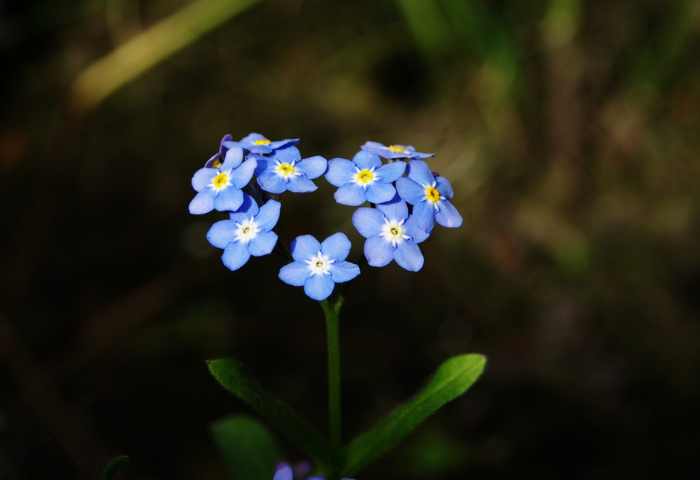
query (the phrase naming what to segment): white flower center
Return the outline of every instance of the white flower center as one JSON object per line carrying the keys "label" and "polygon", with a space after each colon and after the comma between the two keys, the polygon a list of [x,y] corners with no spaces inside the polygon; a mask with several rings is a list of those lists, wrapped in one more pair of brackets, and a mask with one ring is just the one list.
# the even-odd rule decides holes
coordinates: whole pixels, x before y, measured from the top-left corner
{"label": "white flower center", "polygon": [[258,233],[262,230],[255,221],[252,215],[251,218],[240,223],[236,223],[237,228],[236,232],[236,236],[233,241],[238,241],[247,244],[256,237]]}
{"label": "white flower center", "polygon": [[423,189],[424,187],[425,197],[422,199],[434,205],[435,211],[439,211],[439,202],[442,200],[446,200],[446,197],[442,196],[436,187],[436,181],[433,181],[432,184],[422,184]]}
{"label": "white flower center", "polygon": [[208,186],[213,190],[218,192],[224,190],[229,186],[232,185],[231,180],[231,169],[224,172],[221,172],[214,177],[212,181]]}
{"label": "white flower center", "polygon": [[399,220],[389,220],[385,218],[380,234],[386,241],[391,243],[393,248],[400,244],[405,240],[411,240],[410,236],[404,234],[403,224],[405,220],[397,221]]}
{"label": "white flower center", "polygon": [[329,270],[331,265],[335,262],[335,259],[332,260],[328,258],[328,256],[322,254],[321,251],[318,251],[317,255],[308,260],[305,261],[312,276],[315,275],[330,274]]}
{"label": "white flower center", "polygon": [[361,170],[357,167],[355,167],[356,173],[352,181],[354,183],[362,187],[366,190],[367,187],[372,184],[381,179],[381,178],[374,173],[375,167],[370,168],[372,169],[363,169]]}
{"label": "white flower center", "polygon": [[301,175],[301,172],[297,171],[295,167],[295,160],[290,163],[282,163],[276,160],[277,164],[274,169],[274,173],[281,177],[286,181],[290,179],[289,178]]}

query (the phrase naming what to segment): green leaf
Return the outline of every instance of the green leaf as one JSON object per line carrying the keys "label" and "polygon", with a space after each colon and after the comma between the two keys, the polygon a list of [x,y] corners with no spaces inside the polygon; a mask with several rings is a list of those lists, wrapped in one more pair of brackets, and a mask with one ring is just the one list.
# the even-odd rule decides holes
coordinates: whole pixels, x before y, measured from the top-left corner
{"label": "green leaf", "polygon": [[220,359],[208,361],[210,373],[228,390],[252,406],[285,434],[288,438],[317,462],[323,468],[331,465],[331,458],[329,449],[325,440],[311,427],[290,409],[257,383],[243,367],[240,363],[232,359]]}
{"label": "green leaf", "polygon": [[423,390],[411,400],[400,407],[371,430],[357,437],[345,448],[342,475],[346,477],[352,477],[368,464],[387,452],[430,415],[444,405],[465,392],[479,377],[483,371],[486,360],[482,355],[469,354],[451,358],[442,364]]}
{"label": "green leaf", "polygon": [[108,462],[102,470],[100,474],[100,480],[109,480],[114,475],[121,464],[128,460],[129,457],[125,455],[121,455],[115,457],[108,461]]}
{"label": "green leaf", "polygon": [[229,417],[214,424],[211,429],[216,443],[223,455],[233,479],[238,480],[250,480],[271,479],[276,465],[282,458],[282,454],[273,435],[262,423],[255,419],[244,415],[238,415]]}

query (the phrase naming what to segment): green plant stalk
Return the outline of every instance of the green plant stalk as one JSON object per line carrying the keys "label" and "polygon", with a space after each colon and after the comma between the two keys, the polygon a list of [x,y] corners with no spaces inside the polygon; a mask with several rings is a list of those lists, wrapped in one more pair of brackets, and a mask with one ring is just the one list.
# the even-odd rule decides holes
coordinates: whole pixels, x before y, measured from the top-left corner
{"label": "green plant stalk", "polygon": [[340,388],[340,363],[339,330],[339,314],[344,298],[341,294],[333,304],[330,304],[327,299],[320,302],[326,318],[328,351],[329,406],[329,428],[330,446],[334,470],[330,476],[333,478],[337,475],[341,461],[341,411]]}

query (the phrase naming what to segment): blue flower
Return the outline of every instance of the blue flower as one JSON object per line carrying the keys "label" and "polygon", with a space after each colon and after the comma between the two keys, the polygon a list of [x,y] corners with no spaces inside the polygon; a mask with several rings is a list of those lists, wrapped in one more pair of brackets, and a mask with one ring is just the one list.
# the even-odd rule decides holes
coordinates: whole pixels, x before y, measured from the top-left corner
{"label": "blue flower", "polygon": [[310,180],[320,176],[326,171],[327,165],[326,159],[320,156],[311,157],[302,160],[299,150],[292,145],[281,149],[275,150],[270,157],[255,155],[257,166],[255,172],[258,177],[258,182],[262,189],[271,193],[278,194],[287,190],[298,193],[302,193],[315,191],[318,187]]}
{"label": "blue flower", "polygon": [[354,213],[352,221],[361,235],[367,239],[364,246],[364,252],[370,266],[382,267],[394,260],[404,269],[415,272],[422,268],[424,259],[417,244],[428,238],[429,234],[419,228],[416,224],[416,218],[409,215],[407,204],[396,195],[389,203],[377,204],[377,208],[360,208]]}
{"label": "blue flower", "polygon": [[434,156],[435,154],[431,154],[416,152],[414,146],[396,145],[386,146],[380,143],[368,141],[361,148],[364,150],[371,152],[387,159],[407,158],[412,159],[421,159]]}
{"label": "blue flower", "polygon": [[260,208],[249,195],[244,194],[244,201],[239,210],[230,214],[230,219],[214,223],[207,234],[207,240],[215,247],[224,249],[222,260],[225,266],[233,271],[242,267],[251,256],[263,256],[271,253],[276,245],[278,237],[274,232],[270,231],[277,223],[280,213],[280,203],[274,200],[270,200]]}
{"label": "blue flower", "polygon": [[435,222],[443,226],[453,228],[461,226],[462,218],[455,208],[449,201],[453,196],[453,190],[449,182],[443,177],[433,175],[426,163],[420,160],[413,160],[408,163],[407,177],[401,178],[397,181],[397,190],[402,199],[413,205],[413,215],[417,220],[418,227],[428,232],[432,231]]}
{"label": "blue flower", "polygon": [[222,139],[220,143],[220,147],[219,152],[210,158],[205,164],[205,168],[219,168],[222,163],[228,148],[224,146],[224,142],[230,142],[232,138],[231,134],[226,134]]}
{"label": "blue flower", "polygon": [[[282,466],[276,470],[273,480],[293,480],[293,472],[291,466]],[[308,480],[325,480],[324,477],[315,476],[313,477],[309,477]],[[351,479],[343,478],[342,480],[353,480]]]}
{"label": "blue flower", "polygon": [[361,273],[358,266],[352,263],[344,261],[349,253],[352,244],[343,233],[337,233],[327,238],[321,245],[314,237],[307,235],[297,237],[291,244],[291,252],[294,262],[282,267],[279,273],[279,278],[286,283],[293,286],[303,286],[306,295],[315,300],[321,301],[329,297],[333,290],[335,283],[343,283],[351,280]]}
{"label": "blue flower", "polygon": [[242,164],[243,154],[241,148],[233,148],[227,151],[224,161],[220,168],[202,168],[195,173],[192,179],[192,186],[198,193],[189,204],[189,211],[193,214],[205,214],[214,209],[221,211],[236,211],[243,202],[243,194],[241,190],[252,178],[256,165],[255,159],[249,159]]}
{"label": "blue flower", "polygon": [[237,142],[225,142],[225,147],[232,148],[237,146],[252,153],[261,154],[268,154],[277,149],[292,145],[296,145],[299,141],[299,139],[287,139],[279,141],[271,141],[257,133],[252,133]]}
{"label": "blue flower", "polygon": [[392,183],[402,176],[407,166],[404,162],[397,162],[384,165],[376,154],[364,150],[357,153],[352,161],[340,158],[335,158],[328,162],[328,170],[325,176],[329,183],[340,188],[333,194],[337,202],[344,205],[357,206],[367,201],[374,203],[381,203],[389,201],[394,197],[396,190]]}

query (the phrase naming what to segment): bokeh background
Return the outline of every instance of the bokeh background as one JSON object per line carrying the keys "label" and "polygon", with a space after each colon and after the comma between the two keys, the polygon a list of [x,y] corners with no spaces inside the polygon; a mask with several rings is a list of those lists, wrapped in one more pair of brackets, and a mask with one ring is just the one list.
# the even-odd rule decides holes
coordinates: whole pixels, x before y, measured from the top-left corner
{"label": "bokeh background", "polygon": [[[192,174],[217,150],[220,137],[258,132],[272,139],[300,138],[301,155],[350,158],[366,140],[413,145],[420,151],[437,153],[430,166],[452,181],[464,225],[456,230],[438,228],[422,247],[426,266],[416,275],[395,266],[362,269],[341,317],[345,439],[364,431],[415,392],[442,361],[459,353],[478,352],[489,356],[485,374],[468,393],[435,415],[387,456],[357,476],[361,479],[658,479],[700,473],[698,407],[700,400],[700,162],[700,4],[693,0],[540,0],[330,1],[310,0],[87,0],[66,2],[15,0],[0,3],[0,176],[2,224],[0,239],[0,479],[87,478],[111,455],[128,454],[132,462],[119,473],[123,479],[229,479],[208,429],[215,420],[252,410],[222,389],[208,374],[204,359],[235,355],[270,389],[325,432],[326,370],[324,322],[319,306],[275,277],[283,261],[275,256],[254,259],[234,274],[225,269],[204,234],[223,215],[189,216]],[[299,234],[347,233],[359,254],[362,240],[350,223],[352,209],[334,204],[332,187],[321,179],[316,193],[285,196],[278,233],[288,243]],[[280,436],[289,462],[305,458]]]}

